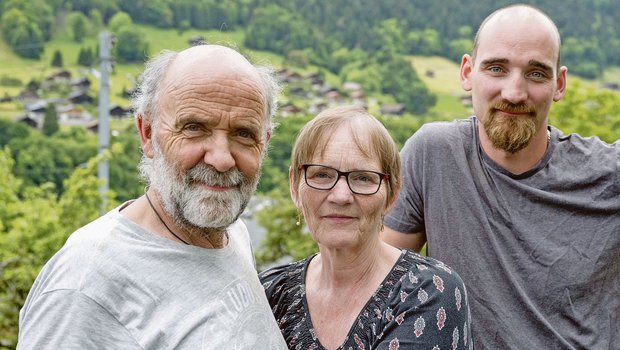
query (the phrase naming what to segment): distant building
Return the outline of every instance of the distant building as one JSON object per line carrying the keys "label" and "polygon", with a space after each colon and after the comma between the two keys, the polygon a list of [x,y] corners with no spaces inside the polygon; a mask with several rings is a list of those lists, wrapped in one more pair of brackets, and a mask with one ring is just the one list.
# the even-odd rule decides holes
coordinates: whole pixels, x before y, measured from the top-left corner
{"label": "distant building", "polygon": [[276,72],[276,74],[280,81],[287,83],[292,83],[300,81],[302,77],[301,76],[300,74],[292,70],[285,69],[281,69]]}
{"label": "distant building", "polygon": [[190,46],[194,46],[207,44],[207,43],[206,39],[202,36],[193,36],[189,38],[188,38],[187,42]]}
{"label": "distant building", "polygon": [[384,104],[380,106],[380,112],[382,115],[393,116],[400,116],[404,113],[405,109],[404,105],[399,103],[395,103],[397,104]]}
{"label": "distant building", "polygon": [[348,81],[343,84],[343,89],[350,92],[357,91],[361,91],[362,89],[362,87],[359,83],[353,82]]}
{"label": "distant building", "polygon": [[82,78],[78,78],[71,81],[71,87],[75,89],[87,90],[89,89],[91,84],[90,80],[86,77],[80,77]]}
{"label": "distant building", "polygon": [[24,123],[29,126],[35,129],[39,129],[40,122],[39,118],[33,117],[29,115],[23,115],[16,118],[15,121],[20,123]]}
{"label": "distant building", "polygon": [[63,69],[59,69],[61,70],[58,70],[51,75],[50,78],[57,80],[61,79],[65,79],[69,80],[71,77],[71,72],[67,70]]}
{"label": "distant building", "polygon": [[48,102],[44,100],[38,100],[31,103],[25,105],[25,108],[27,112],[36,113],[44,113],[48,106]]}
{"label": "distant building", "polygon": [[307,74],[305,78],[310,81],[311,85],[322,85],[324,84],[324,80],[321,75],[320,73],[317,72],[313,73]]}
{"label": "distant building", "polygon": [[460,101],[463,105],[467,107],[471,107],[473,105],[472,100],[472,96],[469,94],[464,94],[466,95],[461,95],[460,100]]}
{"label": "distant building", "polygon": [[301,109],[291,103],[287,103],[285,104],[279,108],[280,112],[280,114],[284,117],[299,114],[301,111]]}
{"label": "distant building", "polygon": [[75,91],[71,93],[70,93],[68,97],[68,100],[72,103],[81,104],[79,103],[84,103],[93,104],[94,102],[94,98],[90,96],[85,92],[81,91]]}
{"label": "distant building", "polygon": [[122,118],[127,117],[131,115],[131,110],[122,107],[117,105],[112,105],[111,107],[110,105],[109,115],[113,117]]}

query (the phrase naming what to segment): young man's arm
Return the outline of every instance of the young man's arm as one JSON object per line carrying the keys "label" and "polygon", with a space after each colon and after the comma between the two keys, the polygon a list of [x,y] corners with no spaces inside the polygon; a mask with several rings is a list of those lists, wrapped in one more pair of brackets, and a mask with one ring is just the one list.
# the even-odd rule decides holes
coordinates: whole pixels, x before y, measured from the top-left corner
{"label": "young man's arm", "polygon": [[414,250],[418,253],[420,251],[426,242],[426,237],[425,232],[407,233],[399,232],[391,229],[385,226],[381,234],[381,238],[387,243],[398,248],[405,248]]}

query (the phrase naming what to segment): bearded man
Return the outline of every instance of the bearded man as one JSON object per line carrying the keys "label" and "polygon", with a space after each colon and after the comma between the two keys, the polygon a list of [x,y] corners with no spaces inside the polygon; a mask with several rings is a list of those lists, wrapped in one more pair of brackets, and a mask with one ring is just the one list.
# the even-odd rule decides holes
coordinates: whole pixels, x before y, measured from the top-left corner
{"label": "bearded man", "polygon": [[143,156],[139,169],[148,184],[144,196],[124,204],[72,234],[65,245],[44,267],[32,288],[21,312],[18,349],[95,349],[286,349],[257,276],[247,230],[239,217],[257,186],[261,164],[266,152],[279,88],[270,70],[253,65],[233,49],[215,45],[204,45],[190,48],[178,53],[165,51],[147,63],[134,103]]}
{"label": "bearded man", "polygon": [[471,91],[474,113],[469,119],[427,124],[415,133],[402,150],[402,183],[399,197],[385,220],[384,240],[394,245],[418,250],[427,242],[428,254],[448,264],[458,272],[467,286],[470,303],[474,344],[476,349],[612,349],[620,344],[620,166],[620,141],[609,145],[594,137],[585,138],[575,134],[565,134],[548,124],[548,113],[552,104],[564,97],[568,69],[560,64],[560,35],[553,21],[538,9],[525,5],[512,5],[493,12],[481,25],[475,38],[473,53],[463,55],[460,72],[461,85],[467,91]]}

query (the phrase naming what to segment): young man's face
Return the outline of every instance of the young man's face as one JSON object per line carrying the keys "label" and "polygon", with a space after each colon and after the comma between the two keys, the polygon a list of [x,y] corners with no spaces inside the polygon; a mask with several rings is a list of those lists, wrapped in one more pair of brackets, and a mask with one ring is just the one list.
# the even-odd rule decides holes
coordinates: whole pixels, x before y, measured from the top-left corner
{"label": "young man's face", "polygon": [[511,153],[515,153],[526,147],[539,132],[544,132],[551,103],[560,99],[563,95],[566,82],[566,68],[562,67],[558,73],[556,66],[559,52],[557,36],[542,21],[526,21],[518,18],[488,22],[479,38],[477,50],[474,58],[468,55],[464,56],[461,67],[461,82],[464,89],[472,92],[474,111],[495,148],[499,148]]}

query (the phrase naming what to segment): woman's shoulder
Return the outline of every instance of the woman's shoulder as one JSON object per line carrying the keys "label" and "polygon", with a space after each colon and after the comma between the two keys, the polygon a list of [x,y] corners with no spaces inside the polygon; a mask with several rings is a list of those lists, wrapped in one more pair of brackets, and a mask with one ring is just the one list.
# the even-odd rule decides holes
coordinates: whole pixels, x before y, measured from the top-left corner
{"label": "woman's shoulder", "polygon": [[423,256],[411,250],[406,250],[396,267],[405,270],[401,277],[400,282],[407,281],[411,285],[415,286],[434,285],[434,288],[441,292],[448,287],[452,288],[457,288],[465,293],[465,287],[463,281],[457,272],[444,263],[436,259],[427,256]]}
{"label": "woman's shoulder", "polygon": [[277,291],[279,293],[293,287],[304,286],[305,273],[308,263],[311,257],[308,258],[301,260],[271,267],[259,273],[259,278],[268,296]]}

